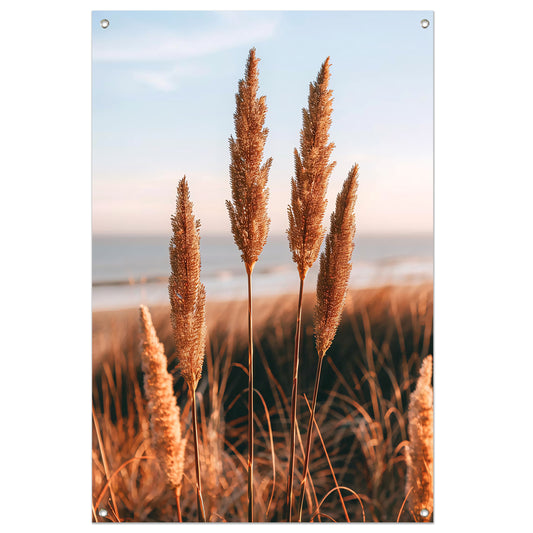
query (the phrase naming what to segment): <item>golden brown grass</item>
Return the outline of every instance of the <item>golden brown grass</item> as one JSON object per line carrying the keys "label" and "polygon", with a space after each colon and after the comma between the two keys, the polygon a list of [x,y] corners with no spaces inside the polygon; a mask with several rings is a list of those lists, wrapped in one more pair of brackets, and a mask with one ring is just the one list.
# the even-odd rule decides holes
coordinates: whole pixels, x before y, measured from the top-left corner
{"label": "golden brown grass", "polygon": [[[423,361],[415,389],[411,395],[409,402],[408,415],[408,426],[409,442],[406,452],[407,475],[406,482],[406,495],[409,509],[416,521],[430,521],[433,513],[433,389],[431,384],[432,376],[432,356],[428,355]],[[427,511],[426,517],[421,511]]]}
{"label": "golden brown grass", "polygon": [[289,470],[287,488],[287,512],[289,521],[292,521],[292,508],[297,401],[302,299],[304,288],[304,281],[308,270],[314,263],[318,255],[325,231],[322,224],[327,203],[326,196],[328,181],[335,162],[329,164],[329,157],[334,147],[334,143],[329,143],[329,128],[331,124],[332,100],[332,92],[328,87],[330,76],[329,56],[322,65],[315,82],[310,84],[307,110],[303,108],[303,125],[300,135],[300,153],[294,149],[295,167],[295,177],[291,179],[291,202],[288,208],[289,227],[287,231],[291,251],[299,273],[300,278],[294,352],[291,403],[291,435],[289,455]]}
{"label": "golden brown grass", "polygon": [[[415,386],[422,360],[432,351],[432,285],[387,287],[350,291],[336,335],[324,359],[315,415],[316,444],[311,449],[303,519],[315,521],[347,521],[336,486],[340,489],[350,521],[367,521],[414,521],[406,505],[401,514],[406,482],[407,410],[410,394]],[[103,507],[109,512],[104,521],[115,520],[109,488],[113,491],[120,519],[127,522],[177,521],[176,504],[153,448],[144,398],[139,345],[138,310],[94,312],[93,316],[94,406],[111,482],[108,486],[95,429],[93,444],[93,504],[96,510]],[[206,355],[207,375],[197,384],[199,445],[204,477],[203,494],[207,520],[239,522],[247,521],[247,367],[246,302],[207,302],[208,341]],[[279,377],[291,375],[292,359],[289,355],[294,339],[295,295],[257,298],[255,343],[258,360],[264,371],[257,374],[256,386],[259,402],[254,417],[256,432],[255,477],[256,521],[286,521],[285,505],[290,418],[290,381]],[[184,469],[181,506],[184,521],[197,521],[191,402],[184,379],[178,376],[174,388],[180,409],[184,438],[188,440]],[[176,351],[167,305],[151,307],[152,318],[172,370]],[[302,330],[302,354],[314,351],[313,326],[314,293],[303,294]],[[298,417],[304,420],[310,413],[305,397],[313,387],[315,368],[304,364],[299,371],[303,397]],[[304,457],[305,435],[297,432],[295,481],[299,485]]]}
{"label": "golden brown grass", "polygon": [[323,357],[331,345],[339,324],[348,286],[352,266],[351,258],[354,247],[355,227],[355,203],[357,198],[358,176],[358,166],[354,165],[350,171],[336,200],[336,207],[331,216],[330,229],[325,241],[325,248],[320,258],[320,266],[317,284],[317,301],[315,309],[315,316],[314,327],[316,347],[319,357]]}
{"label": "golden brown grass", "polygon": [[173,382],[172,377],[167,370],[167,360],[163,346],[159,341],[148,308],[141,305],[140,314],[141,336],[143,340],[142,361],[142,367],[144,375],[144,389],[147,400],[147,411],[150,421],[152,441],[162,470],[166,476],[169,487],[175,492],[178,512],[178,518],[181,522],[181,512],[179,500],[182,486],[185,447],[186,443],[181,434],[180,411],[173,392]]}
{"label": "golden brown grass", "polygon": [[201,375],[204,357],[206,337],[205,310],[205,287],[200,281],[201,260],[200,255],[200,237],[199,233],[200,221],[194,218],[192,201],[190,201],[188,185],[185,176],[180,180],[177,191],[176,212],[171,218],[172,236],[169,249],[170,255],[171,274],[169,278],[169,294],[171,306],[171,319],[177,351],[180,372],[193,392],[196,388]]}
{"label": "golden brown grass", "polygon": [[170,315],[178,357],[179,369],[187,384],[192,403],[192,409],[197,490],[197,503],[199,520],[206,521],[202,494],[198,440],[197,408],[195,392],[202,373],[206,339],[205,300],[205,287],[200,281],[201,260],[200,255],[200,237],[199,232],[200,222],[194,218],[192,201],[190,201],[188,184],[184,175],[178,186],[176,206],[176,213],[171,219],[173,233],[169,247],[170,255],[171,274],[169,278],[169,292],[171,307]]}
{"label": "golden brown grass", "polygon": [[270,221],[267,211],[268,195],[267,181],[272,159],[268,159],[262,164],[264,146],[268,135],[268,130],[264,125],[267,109],[265,96],[257,98],[258,84],[258,60],[253,47],[249,52],[244,79],[239,81],[239,89],[236,95],[236,110],[234,115],[235,135],[229,138],[231,161],[230,170],[232,201],[226,201],[234,240],[242,255],[242,259],[247,269],[251,272],[263,249],[267,239]]}
{"label": "golden brown grass", "polygon": [[251,276],[255,265],[266,243],[270,221],[267,214],[268,192],[267,186],[268,175],[272,162],[271,158],[262,164],[264,146],[269,130],[263,126],[267,109],[265,96],[257,98],[258,82],[258,60],[253,47],[249,52],[244,79],[239,81],[239,89],[236,95],[236,110],[234,116],[236,136],[229,139],[231,160],[230,169],[231,186],[233,202],[226,201],[234,240],[241,252],[247,275],[248,297],[248,375],[249,379],[248,390],[248,403],[249,407],[248,422],[248,497],[249,501],[248,520],[253,523],[254,509],[254,482],[253,478],[254,438],[253,418],[254,414],[253,353],[252,297]]}
{"label": "golden brown grass", "polygon": [[329,158],[335,145],[329,142],[329,129],[331,125],[332,101],[332,92],[328,87],[330,76],[329,56],[322,65],[315,82],[310,84],[307,110],[303,109],[303,125],[300,135],[300,152],[294,149],[295,167],[295,177],[291,179],[291,202],[288,208],[289,227],[288,231],[289,245],[301,279],[305,278],[307,272],[317,259],[326,229],[322,225],[327,204],[326,195],[329,178],[336,162],[329,163]]}
{"label": "golden brown grass", "polygon": [[330,229],[325,241],[325,249],[320,258],[320,266],[317,284],[314,324],[315,342],[318,355],[318,361],[311,410],[307,432],[305,459],[300,487],[300,496],[298,508],[298,521],[302,520],[305,485],[306,485],[317,398],[323,360],[336,334],[344,305],[351,269],[351,258],[354,246],[353,240],[355,235],[355,204],[357,197],[357,188],[358,166],[354,165],[350,171],[337,198],[335,209],[331,216]]}

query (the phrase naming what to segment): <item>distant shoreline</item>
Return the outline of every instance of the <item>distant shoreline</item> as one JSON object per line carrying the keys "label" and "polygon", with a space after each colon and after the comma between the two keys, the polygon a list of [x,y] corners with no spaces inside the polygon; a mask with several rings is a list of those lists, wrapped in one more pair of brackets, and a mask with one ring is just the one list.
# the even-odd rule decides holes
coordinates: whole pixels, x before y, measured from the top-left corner
{"label": "distant shoreline", "polygon": [[[367,286],[358,288],[350,287],[348,291],[348,298],[353,298],[360,294],[368,294],[386,291],[407,291],[415,289],[433,287],[433,281],[424,280],[401,283],[393,283],[379,284],[372,286]],[[276,293],[271,295],[260,294],[254,297],[254,309],[266,304],[271,308],[272,302],[294,299],[296,302],[297,296],[297,291],[291,292]],[[224,298],[208,297],[206,304],[208,309],[212,308],[217,310],[246,304],[246,298]],[[138,306],[127,305],[123,307],[95,309],[92,310],[92,315],[99,318],[108,315],[119,315],[122,313],[138,312]],[[310,284],[304,288],[304,296],[307,300],[314,297],[316,288],[314,284]],[[160,311],[167,308],[170,304],[160,303],[147,304],[149,308]]]}
{"label": "distant shoreline", "polygon": [[[138,304],[155,305],[168,301],[168,278],[169,272],[168,243],[166,237],[110,237],[100,238],[93,236],[92,286],[92,305],[95,310],[135,308]],[[360,235],[355,238],[350,288],[364,288],[398,284],[402,285],[433,281],[433,236],[418,237],[414,235],[367,237]],[[246,298],[246,287],[245,272],[238,249],[234,246],[231,236],[215,238],[203,236],[201,240],[202,269],[201,279],[205,286],[208,299],[218,301],[241,300]],[[254,272],[252,283],[254,296],[279,295],[296,291],[299,283],[298,273],[291,256],[286,236],[273,236],[269,238]],[[307,275],[305,286],[306,291],[314,291],[318,272],[318,260]]]}

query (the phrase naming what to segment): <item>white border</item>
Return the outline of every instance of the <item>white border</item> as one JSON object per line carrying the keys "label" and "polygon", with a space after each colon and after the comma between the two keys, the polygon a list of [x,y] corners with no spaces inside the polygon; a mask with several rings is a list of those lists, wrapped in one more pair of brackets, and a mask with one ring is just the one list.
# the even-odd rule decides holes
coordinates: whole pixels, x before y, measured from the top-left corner
{"label": "white border", "polygon": [[[530,6],[527,2],[390,1],[296,2],[269,1],[267,8],[435,10],[436,90],[436,266],[435,277],[436,497],[435,529],[446,531],[494,525],[512,530],[531,521],[528,512],[532,472],[529,397],[532,373],[530,332],[532,194],[530,165],[532,110]],[[1,473],[2,523],[10,530],[37,530],[52,524],[55,531],[84,531],[90,527],[90,396],[91,392],[90,271],[90,46],[92,9],[162,10],[187,9],[250,9],[246,2],[128,1],[10,3],[4,6],[0,46],[2,53],[2,189],[0,209],[2,236],[2,380],[0,403],[2,408]],[[385,529],[418,527],[414,525],[379,525]],[[255,2],[254,8],[266,8],[266,2]],[[144,530],[154,526],[135,525]]]}

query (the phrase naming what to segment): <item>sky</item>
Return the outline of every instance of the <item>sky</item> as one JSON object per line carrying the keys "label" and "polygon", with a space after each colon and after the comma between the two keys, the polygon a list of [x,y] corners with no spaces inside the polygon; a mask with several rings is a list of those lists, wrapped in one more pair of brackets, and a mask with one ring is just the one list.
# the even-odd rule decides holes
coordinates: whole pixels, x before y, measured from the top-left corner
{"label": "sky", "polygon": [[[329,55],[331,62],[331,87],[334,99],[330,140],[336,144],[331,157],[337,164],[329,181],[327,217],[353,163],[359,163],[359,189],[355,216],[359,234],[429,233],[433,227],[433,13],[425,11],[337,12],[275,11],[205,12],[184,11],[162,12],[94,11],[93,16],[93,106],[93,234],[170,234],[170,217],[175,210],[176,186],[182,176],[187,175],[196,217],[201,220],[203,234],[229,234],[230,227],[224,200],[230,199],[228,138],[234,133],[233,115],[238,82],[243,76],[249,49],[254,46],[259,59],[259,95],[266,95],[268,110],[265,124],[270,131],[263,155],[274,158],[269,177],[271,233],[282,234],[287,228],[287,206],[290,200],[290,179],[294,174],[294,148],[299,146],[303,107],[307,107],[309,83],[315,80],[321,64]],[[99,23],[105,17],[111,24],[104,30]],[[419,21],[429,19],[430,27],[423,29]]]}

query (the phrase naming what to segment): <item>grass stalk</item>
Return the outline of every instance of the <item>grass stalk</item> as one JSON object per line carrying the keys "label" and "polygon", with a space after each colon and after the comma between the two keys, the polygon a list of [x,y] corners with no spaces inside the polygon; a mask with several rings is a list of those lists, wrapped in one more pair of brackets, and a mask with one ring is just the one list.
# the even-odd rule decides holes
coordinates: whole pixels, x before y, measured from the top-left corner
{"label": "grass stalk", "polygon": [[199,454],[198,435],[197,409],[196,402],[196,396],[195,391],[190,388],[189,389],[192,405],[192,419],[194,439],[195,464],[196,478],[197,504],[199,521],[206,522],[205,510],[203,502],[201,485],[200,464]]}
{"label": "grass stalk", "polygon": [[247,267],[248,301],[248,445],[249,443],[248,452],[248,521],[253,523],[254,513],[253,469],[254,451],[254,438],[253,415],[254,411],[253,402],[253,393],[254,389],[253,378],[253,334],[252,311],[252,298],[251,279],[252,269]]}
{"label": "grass stalk", "polygon": [[179,181],[176,205],[176,213],[171,219],[173,233],[169,247],[171,268],[172,272],[169,281],[169,293],[171,305],[171,320],[177,352],[180,371],[187,385],[191,401],[195,459],[198,517],[199,521],[206,522],[205,511],[202,498],[198,438],[198,428],[196,398],[195,392],[202,375],[207,330],[205,315],[205,287],[200,281],[201,260],[200,255],[200,237],[199,232],[200,222],[194,218],[187,180],[185,176]]}
{"label": "grass stalk", "polygon": [[293,485],[296,426],[297,400],[298,378],[299,358],[301,331],[302,297],[305,277],[301,277],[300,281],[295,338],[293,369],[292,391],[291,400],[291,416],[290,437],[289,468],[287,486],[287,495],[286,500],[288,520],[292,522]]}
{"label": "grass stalk", "polygon": [[326,246],[320,258],[320,267],[317,282],[317,286],[314,322],[315,338],[315,343],[319,359],[317,367],[311,412],[307,434],[307,440],[302,477],[297,521],[301,522],[305,484],[309,466],[309,460],[318,389],[322,364],[326,353],[332,342],[338,327],[344,305],[351,268],[351,257],[354,245],[355,225],[354,207],[356,199],[358,166],[354,165],[350,171],[336,200],[336,207],[331,216],[330,230],[326,238]]}
{"label": "grass stalk", "polygon": [[[345,504],[344,499],[337,481],[336,475],[332,465],[323,439],[321,433],[320,429],[315,418],[314,423],[316,427],[317,433],[324,451],[326,459],[334,481],[345,516],[347,522],[350,522],[349,516]],[[308,409],[310,410],[309,402],[306,397],[304,397],[306,401]],[[364,519],[364,509],[362,503],[359,498],[362,509]],[[318,512],[318,510],[314,512]]]}
{"label": "grass stalk", "polygon": [[231,136],[229,140],[231,160],[230,170],[232,201],[226,201],[234,241],[241,252],[241,258],[245,265],[248,281],[248,375],[249,379],[248,396],[248,443],[249,447],[248,460],[248,520],[253,523],[253,456],[254,446],[253,423],[253,342],[251,288],[251,274],[267,240],[270,221],[267,211],[267,205],[269,193],[267,187],[268,175],[272,162],[271,157],[262,164],[263,150],[269,130],[264,125],[267,108],[265,96],[257,98],[258,82],[258,59],[255,54],[255,47],[249,51],[244,78],[239,81],[239,89],[236,95],[236,110],[234,115],[235,129],[235,137]]}
{"label": "grass stalk", "polygon": [[182,521],[182,518],[180,502],[180,496],[181,488],[177,487],[175,489],[175,494],[177,509],[178,520],[181,524]]}
{"label": "grass stalk", "polygon": [[315,81],[309,85],[308,108],[302,110],[303,125],[300,134],[300,150],[294,149],[295,175],[291,180],[291,202],[288,208],[289,227],[287,231],[290,249],[300,277],[300,287],[295,338],[291,408],[290,446],[286,501],[288,521],[292,522],[292,489],[294,473],[295,431],[297,407],[298,374],[301,327],[301,305],[303,286],[307,271],[311,268],[318,256],[325,231],[322,225],[327,203],[326,194],[329,177],[336,162],[328,162],[335,144],[329,142],[329,129],[331,124],[332,102],[332,92],[328,87],[330,76],[330,62],[328,57],[323,63]]}
{"label": "grass stalk", "polygon": [[319,354],[319,360],[317,365],[311,410],[307,433],[306,446],[303,470],[302,475],[302,479],[300,487],[300,497],[298,507],[298,522],[301,522],[302,518],[303,504],[307,477],[309,465],[310,451],[311,447],[316,405],[318,391],[321,373],[322,364],[325,353]]}

